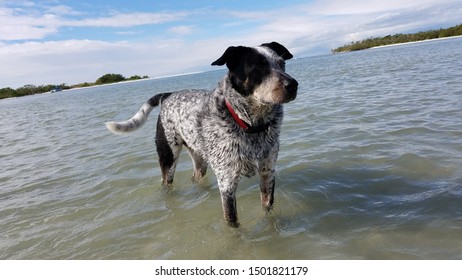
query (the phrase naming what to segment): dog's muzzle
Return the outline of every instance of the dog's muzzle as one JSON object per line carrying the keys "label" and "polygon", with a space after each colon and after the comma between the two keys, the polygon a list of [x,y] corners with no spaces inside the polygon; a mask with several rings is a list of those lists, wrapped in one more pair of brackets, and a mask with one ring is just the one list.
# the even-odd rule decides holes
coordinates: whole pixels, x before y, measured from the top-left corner
{"label": "dog's muzzle", "polygon": [[285,92],[284,96],[283,103],[286,103],[291,101],[295,99],[297,95],[298,86],[298,82],[294,79],[290,77],[287,77],[283,82],[283,87]]}

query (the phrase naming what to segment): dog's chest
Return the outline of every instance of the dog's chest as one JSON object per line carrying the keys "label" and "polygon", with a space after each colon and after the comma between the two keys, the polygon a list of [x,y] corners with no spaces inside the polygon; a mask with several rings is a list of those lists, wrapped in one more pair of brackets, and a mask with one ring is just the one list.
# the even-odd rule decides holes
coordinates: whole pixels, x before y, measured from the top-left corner
{"label": "dog's chest", "polygon": [[216,173],[221,171],[226,172],[232,170],[234,174],[238,174],[242,176],[250,177],[256,174],[260,166],[265,163],[271,163],[275,161],[277,157],[278,147],[278,143],[263,135],[250,135],[242,133],[228,134],[224,132],[215,135],[218,137],[212,137],[202,143],[206,146],[202,147],[206,153],[205,155]]}

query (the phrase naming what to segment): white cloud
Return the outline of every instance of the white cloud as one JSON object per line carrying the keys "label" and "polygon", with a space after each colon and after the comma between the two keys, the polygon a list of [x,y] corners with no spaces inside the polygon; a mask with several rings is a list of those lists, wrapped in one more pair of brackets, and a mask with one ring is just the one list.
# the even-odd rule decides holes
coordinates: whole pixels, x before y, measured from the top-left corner
{"label": "white cloud", "polygon": [[11,56],[18,56],[29,57],[47,55],[52,55],[73,54],[85,51],[86,52],[105,50],[109,47],[125,47],[128,45],[124,42],[110,43],[102,41],[84,40],[67,40],[65,41],[30,42],[14,44],[6,44],[0,45],[0,56],[4,57]]}
{"label": "white cloud", "polygon": [[110,27],[114,28],[121,27],[130,27],[144,25],[152,25],[179,20],[187,16],[187,12],[157,13],[145,13],[141,12],[135,13],[119,13],[107,16],[83,18],[79,19],[73,18],[67,18],[64,16],[77,16],[83,14],[65,6],[48,7],[44,12],[39,13],[35,10],[27,12],[20,10],[9,8],[0,8],[0,40],[9,41],[18,40],[43,39],[50,35],[58,33],[60,28],[65,27]]}
{"label": "white cloud", "polygon": [[116,14],[111,16],[95,18],[91,18],[79,20],[74,20],[64,21],[61,23],[63,26],[80,27],[128,27],[142,25],[160,24],[161,23],[175,21],[185,17],[188,14],[184,12],[177,12],[173,13],[138,13]]}
{"label": "white cloud", "polygon": [[[95,70],[107,64],[108,57],[107,54],[127,47],[122,43],[113,44],[101,41],[79,40],[67,40],[69,41],[45,42],[31,42],[20,44],[4,45],[0,45],[0,55],[3,65],[9,65],[0,69],[0,76],[5,77],[1,82],[0,88],[10,86],[16,87],[31,83],[34,84],[75,83],[86,81],[87,80],[75,80],[85,78],[88,73],[96,74]],[[92,77],[89,81],[96,79]]]}
{"label": "white cloud", "polygon": [[168,31],[174,34],[179,35],[189,35],[193,33],[194,31],[194,27],[192,26],[182,25],[180,26],[175,26],[168,29]]}
{"label": "white cloud", "polygon": [[40,39],[57,32],[59,24],[59,19],[54,15],[50,14],[46,14],[38,16],[26,15],[17,14],[14,9],[4,8],[0,8],[0,40],[12,40],[35,39]]}
{"label": "white cloud", "polygon": [[76,16],[83,15],[83,13],[75,10],[71,7],[64,5],[55,5],[57,6],[48,7],[46,10],[46,12],[50,14],[63,15],[69,15]]}
{"label": "white cloud", "polygon": [[381,0],[370,0],[366,1],[348,0],[317,0],[315,4],[309,7],[309,12],[320,15],[356,15],[378,13],[407,9],[411,9],[428,6],[429,5],[434,6],[447,3],[447,0],[389,0],[385,1]]}

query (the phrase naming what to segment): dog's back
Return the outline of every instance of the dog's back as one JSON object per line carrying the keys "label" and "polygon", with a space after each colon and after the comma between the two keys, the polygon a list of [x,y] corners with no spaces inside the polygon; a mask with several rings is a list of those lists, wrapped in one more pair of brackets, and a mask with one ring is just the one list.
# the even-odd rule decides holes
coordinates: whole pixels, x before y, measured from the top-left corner
{"label": "dog's back", "polygon": [[210,91],[204,90],[184,90],[172,94],[162,102],[162,103],[157,126],[162,126],[166,139],[171,143],[181,145],[185,144],[189,148],[195,150],[200,151],[197,124],[197,120],[198,116],[208,101],[210,95]]}

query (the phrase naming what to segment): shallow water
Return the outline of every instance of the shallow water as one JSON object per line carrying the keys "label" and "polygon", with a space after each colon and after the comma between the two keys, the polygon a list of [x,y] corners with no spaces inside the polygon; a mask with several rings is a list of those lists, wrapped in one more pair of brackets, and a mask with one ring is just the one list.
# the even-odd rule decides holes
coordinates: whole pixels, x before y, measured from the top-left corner
{"label": "shallow water", "polygon": [[238,190],[238,208],[241,225],[239,229],[229,228],[223,220],[216,180],[211,169],[200,184],[190,183],[192,167],[188,154],[182,155],[172,190],[162,189],[154,142],[156,109],[144,129],[126,136],[112,135],[102,123],[112,120],[123,120],[133,115],[146,100],[156,93],[186,88],[213,88],[224,74],[224,70],[184,76],[12,99],[0,100],[0,259],[462,259],[462,103],[462,39],[447,40],[294,60],[287,64],[287,71],[300,82],[298,98],[286,106],[279,158],[274,212],[267,216],[261,211],[257,178],[243,179]]}

